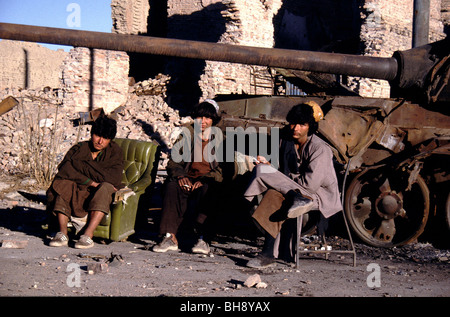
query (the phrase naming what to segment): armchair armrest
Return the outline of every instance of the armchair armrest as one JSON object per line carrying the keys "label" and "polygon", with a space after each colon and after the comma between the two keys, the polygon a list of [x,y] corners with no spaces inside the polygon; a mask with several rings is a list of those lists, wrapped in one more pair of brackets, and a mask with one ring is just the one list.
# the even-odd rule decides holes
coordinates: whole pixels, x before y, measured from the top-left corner
{"label": "armchair armrest", "polygon": [[132,189],[135,193],[137,193],[144,190],[152,183],[152,179],[150,178],[142,178],[136,182],[128,185],[128,188]]}

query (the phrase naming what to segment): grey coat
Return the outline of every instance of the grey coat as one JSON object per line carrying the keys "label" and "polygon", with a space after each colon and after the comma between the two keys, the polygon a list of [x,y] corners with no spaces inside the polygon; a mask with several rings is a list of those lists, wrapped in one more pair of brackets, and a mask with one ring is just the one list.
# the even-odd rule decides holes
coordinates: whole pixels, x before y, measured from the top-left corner
{"label": "grey coat", "polygon": [[317,209],[327,218],[341,210],[342,207],[336,174],[333,164],[333,155],[329,145],[317,136],[313,135],[308,138],[307,142],[300,153],[295,149],[293,141],[282,141],[280,148],[280,165],[279,172],[270,166],[260,164],[254,169],[252,179],[244,195],[248,200],[252,200],[254,196],[264,193],[267,189],[272,188],[280,192],[285,195],[288,191],[298,189],[302,195],[312,198]]}

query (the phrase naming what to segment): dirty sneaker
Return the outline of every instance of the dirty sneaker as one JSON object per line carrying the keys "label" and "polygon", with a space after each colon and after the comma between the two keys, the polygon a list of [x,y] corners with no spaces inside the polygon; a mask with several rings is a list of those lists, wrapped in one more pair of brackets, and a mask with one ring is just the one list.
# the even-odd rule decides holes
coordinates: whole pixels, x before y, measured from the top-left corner
{"label": "dirty sneaker", "polygon": [[195,253],[202,254],[206,254],[206,255],[210,253],[210,248],[208,244],[203,239],[199,239],[197,243],[196,243],[192,249],[192,252]]}
{"label": "dirty sneaker", "polygon": [[74,247],[78,249],[85,249],[90,248],[94,246],[94,242],[93,241],[89,236],[85,235],[81,235],[79,239],[75,244]]}
{"label": "dirty sneaker", "polygon": [[64,233],[60,232],[58,232],[51,240],[49,243],[50,246],[55,247],[67,246],[68,244],[69,239],[68,238]]}
{"label": "dirty sneaker", "polygon": [[312,209],[313,205],[313,201],[309,198],[305,197],[299,193],[294,193],[293,198],[292,206],[289,208],[287,216],[289,218],[296,218],[306,213]]}
{"label": "dirty sneaker", "polygon": [[163,240],[158,244],[153,247],[153,251],[159,253],[163,253],[169,251],[178,251],[178,243],[174,235],[170,233],[166,233],[166,234]]}

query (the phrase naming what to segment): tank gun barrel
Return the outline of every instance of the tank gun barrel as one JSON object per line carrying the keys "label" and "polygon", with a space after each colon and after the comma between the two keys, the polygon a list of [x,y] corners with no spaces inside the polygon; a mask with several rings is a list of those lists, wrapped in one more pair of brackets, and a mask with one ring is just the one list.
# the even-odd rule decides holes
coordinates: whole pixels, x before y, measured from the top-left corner
{"label": "tank gun barrel", "polygon": [[266,48],[194,41],[143,36],[77,30],[5,23],[0,23],[0,39],[20,40],[24,41],[66,45],[99,49],[122,51],[158,55],[246,64],[275,67],[308,71],[337,74],[378,79],[392,80],[396,77],[398,70],[396,58],[385,58],[353,55],[271,48]]}

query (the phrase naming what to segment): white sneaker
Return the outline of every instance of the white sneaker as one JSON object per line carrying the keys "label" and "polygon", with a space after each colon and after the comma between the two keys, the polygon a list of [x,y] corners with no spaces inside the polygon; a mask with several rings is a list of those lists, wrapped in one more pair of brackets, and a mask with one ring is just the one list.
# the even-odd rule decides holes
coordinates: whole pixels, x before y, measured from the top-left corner
{"label": "white sneaker", "polygon": [[178,251],[178,243],[174,235],[167,232],[163,240],[158,244],[153,247],[153,251],[159,253],[163,253],[169,251]]}
{"label": "white sneaker", "polygon": [[58,232],[51,240],[49,243],[50,246],[55,247],[68,246],[68,242],[69,240],[67,236],[63,233],[62,232]]}
{"label": "white sneaker", "polygon": [[210,249],[209,245],[203,240],[201,239],[200,238],[192,249],[192,252],[195,253],[200,254],[204,254],[206,255],[210,253]]}
{"label": "white sneaker", "polygon": [[89,236],[85,235],[81,235],[79,239],[75,244],[75,248],[80,249],[84,249],[91,248],[94,246],[94,242],[93,241]]}

